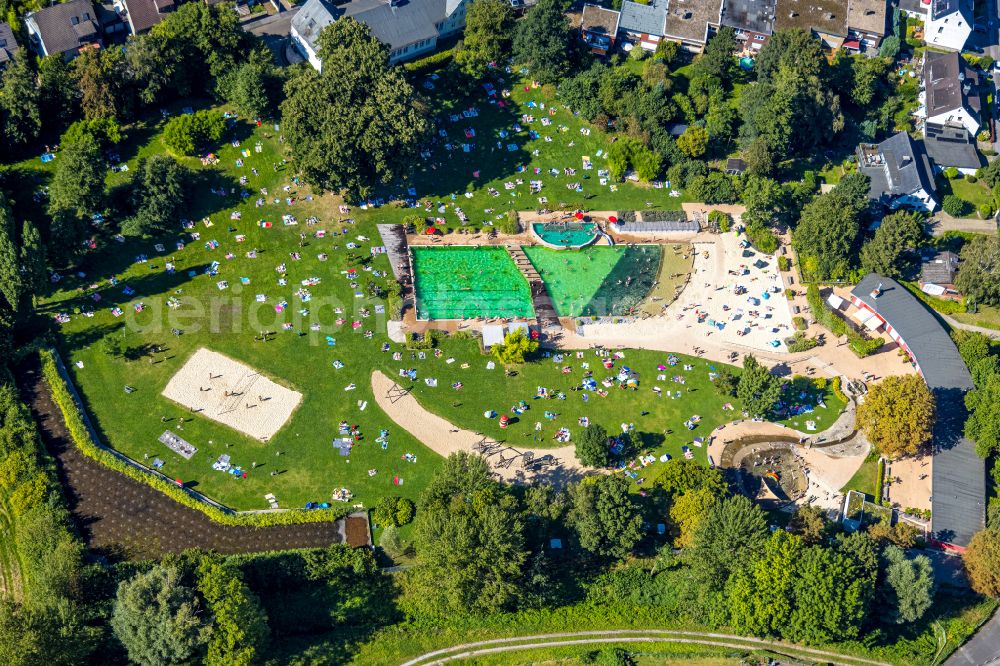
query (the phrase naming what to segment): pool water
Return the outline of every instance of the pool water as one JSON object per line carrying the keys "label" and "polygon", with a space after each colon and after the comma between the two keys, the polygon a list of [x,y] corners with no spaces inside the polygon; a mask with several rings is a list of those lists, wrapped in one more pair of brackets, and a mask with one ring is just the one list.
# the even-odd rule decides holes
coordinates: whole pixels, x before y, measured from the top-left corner
{"label": "pool water", "polygon": [[585,245],[593,240],[596,234],[596,225],[592,223],[535,223],[531,226],[535,234],[545,242],[551,245],[567,247],[577,247]]}
{"label": "pool water", "polygon": [[435,319],[460,319],[464,317],[534,317],[529,285],[503,248],[483,247],[412,247],[417,316],[420,320]]}
{"label": "pool water", "polygon": [[560,316],[591,316],[624,315],[640,305],[652,288],[659,270],[662,248],[656,245],[639,245],[635,246],[593,246],[576,250],[558,250],[537,246],[527,246],[522,248],[541,276]]}
{"label": "pool water", "polygon": [[742,57],[739,61],[739,65],[744,71],[749,71],[753,70],[754,62],[753,58],[747,57]]}

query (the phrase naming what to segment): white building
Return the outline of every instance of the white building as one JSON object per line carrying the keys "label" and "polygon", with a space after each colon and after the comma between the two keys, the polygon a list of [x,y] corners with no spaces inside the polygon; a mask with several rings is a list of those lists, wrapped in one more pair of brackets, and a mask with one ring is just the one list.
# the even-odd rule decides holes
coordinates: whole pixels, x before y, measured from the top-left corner
{"label": "white building", "polygon": [[932,212],[937,208],[932,167],[928,158],[922,147],[914,143],[906,132],[900,132],[879,144],[860,144],[857,151],[859,171],[870,177],[870,199],[891,209],[907,208]]}
{"label": "white building", "polygon": [[924,39],[925,43],[931,46],[956,51],[961,51],[972,32],[972,10],[961,0],[931,0],[925,20],[925,32]]}
{"label": "white building", "polygon": [[438,39],[461,31],[465,25],[466,10],[470,0],[354,0],[345,5],[334,5],[324,0],[308,0],[291,22],[290,35],[297,50],[316,70],[321,70],[321,59],[317,53],[317,40],[322,29],[342,16],[349,16],[369,27],[373,35],[390,48],[390,62],[404,61],[431,51],[436,47]]}

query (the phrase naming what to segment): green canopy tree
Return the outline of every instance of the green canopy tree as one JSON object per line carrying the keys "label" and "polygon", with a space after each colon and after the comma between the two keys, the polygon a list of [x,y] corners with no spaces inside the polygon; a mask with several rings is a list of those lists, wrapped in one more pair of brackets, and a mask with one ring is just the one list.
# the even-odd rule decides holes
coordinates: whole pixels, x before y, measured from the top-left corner
{"label": "green canopy tree", "polygon": [[503,345],[497,344],[492,346],[491,353],[499,362],[506,366],[517,365],[524,363],[527,356],[538,349],[539,343],[527,337],[520,328],[505,334]]}
{"label": "green canopy tree", "polygon": [[800,538],[778,529],[770,538],[763,541],[759,555],[745,560],[742,566],[735,567],[726,587],[732,625],[738,632],[756,635],[781,635],[788,623],[794,610],[797,563],[804,548]]}
{"label": "green canopy tree", "polygon": [[38,137],[42,127],[40,108],[40,92],[37,82],[37,76],[34,66],[34,57],[28,48],[22,48],[15,54],[13,59],[6,67],[0,80],[0,118],[4,135],[8,141],[17,146],[26,144]]}
{"label": "green canopy tree", "polygon": [[127,651],[130,661],[145,666],[159,666],[165,663],[183,663],[193,660],[202,653],[208,640],[210,631],[199,601],[193,589],[183,584],[181,572],[175,567],[156,566],[151,570],[124,581],[119,585],[110,624],[115,634]]}
{"label": "green canopy tree", "polygon": [[[93,137],[88,135],[65,145],[55,163],[55,168],[49,192],[49,213],[54,216],[64,213],[79,218],[84,218],[89,221],[91,215],[103,211],[105,202],[105,175],[107,171],[107,163],[97,142]],[[74,243],[81,239],[75,237],[60,240],[60,242]]]}
{"label": "green canopy tree", "polygon": [[87,49],[73,60],[73,67],[81,97],[80,102],[85,119],[108,118],[123,119],[131,115],[134,105],[132,101],[125,55],[120,49]]}
{"label": "green canopy tree", "polygon": [[899,278],[902,273],[902,258],[906,253],[917,249],[924,237],[924,230],[920,217],[914,213],[901,210],[884,217],[873,237],[862,246],[860,257],[862,268],[867,272],[873,272],[890,277]]}
{"label": "green canopy tree", "polygon": [[122,231],[123,235],[148,237],[175,228],[179,220],[185,213],[188,200],[188,185],[191,175],[188,169],[169,156],[163,155],[153,155],[138,162],[131,183],[131,202],[134,213],[122,223]]}
{"label": "green canopy tree", "polygon": [[611,453],[608,444],[608,434],[605,428],[598,424],[591,424],[584,429],[575,441],[576,457],[585,465],[592,467],[607,467],[611,462]]}
{"label": "green canopy tree", "polygon": [[514,16],[510,3],[504,0],[479,0],[470,6],[467,14],[463,40],[460,47],[455,54],[455,61],[466,74],[477,78],[485,74],[490,63],[500,62],[508,56],[513,42]]}
{"label": "green canopy tree", "polygon": [[1000,305],[1000,235],[977,235],[972,240],[964,245],[960,253],[961,261],[960,269],[956,278],[956,287],[968,299],[977,303],[988,305]]}
{"label": "green canopy tree", "polygon": [[228,71],[219,78],[217,88],[222,97],[235,106],[240,113],[250,118],[268,118],[273,114],[275,107],[276,88],[279,81],[279,74],[274,64],[270,51],[266,49],[256,49],[251,52],[247,61]]}
{"label": "green canopy tree", "polygon": [[322,73],[306,68],[300,69],[285,85],[286,98],[282,106],[283,130],[293,154],[306,179],[313,184],[325,189],[344,192],[352,198],[366,197],[376,185],[386,183],[405,173],[416,156],[418,146],[428,132],[429,124],[415,102],[413,89],[400,68],[390,67],[388,48],[372,35],[369,27],[345,16],[324,28],[318,39]]}
{"label": "green canopy tree", "polygon": [[677,140],[677,146],[686,156],[694,158],[701,157],[707,149],[709,138],[707,130],[703,127],[689,126]]}
{"label": "green canopy tree", "polygon": [[191,114],[184,114],[174,117],[166,124],[163,134],[163,141],[172,152],[179,155],[195,155],[206,146],[219,141],[225,130],[225,120],[221,113],[212,109],[204,109]]}
{"label": "green canopy tree", "polygon": [[781,634],[794,641],[816,643],[855,638],[859,636],[862,623],[867,612],[867,598],[864,580],[860,577],[856,564],[848,557],[835,550],[817,546],[805,548],[795,565],[794,608],[788,621],[788,625],[782,629]]}
{"label": "green canopy tree", "polygon": [[710,589],[715,589],[724,584],[732,570],[739,567],[741,563],[754,560],[761,551],[768,534],[768,527],[762,510],[745,496],[737,495],[717,503],[700,523],[695,535],[695,545],[691,550],[689,559],[699,579]]}
{"label": "green canopy tree", "polygon": [[935,414],[935,397],[919,375],[888,376],[872,387],[857,410],[857,423],[881,455],[890,459],[903,455],[914,454],[931,439]]}
{"label": "green canopy tree", "polygon": [[971,540],[963,556],[964,564],[972,589],[981,594],[995,598],[1000,597],[1000,530],[988,527],[976,533]]}
{"label": "green canopy tree", "polygon": [[694,544],[697,531],[701,523],[709,514],[719,500],[719,496],[707,487],[695,490],[691,490],[679,495],[672,500],[669,511],[669,516],[675,532],[674,544],[675,548],[687,548]]}
{"label": "green canopy tree", "polygon": [[642,519],[639,512],[639,508],[630,495],[627,481],[619,476],[602,476],[570,486],[571,507],[569,519],[583,548],[595,554],[621,559],[627,556],[642,537]]}
{"label": "green canopy tree", "polygon": [[1000,403],[1000,373],[995,372],[978,381],[976,389],[966,394],[965,401],[969,414],[965,424],[965,434],[976,443],[977,452],[983,457],[1000,452],[1000,411],[997,407]]}
{"label": "green canopy tree", "polygon": [[879,592],[884,606],[889,609],[890,616],[896,624],[906,624],[918,621],[932,605],[935,588],[935,584],[931,562],[926,556],[919,555],[911,559],[907,558],[905,552],[897,546],[890,545],[885,548],[883,555],[886,561],[885,574]]}
{"label": "green canopy tree", "polygon": [[197,589],[204,599],[212,616],[212,627],[204,663],[208,666],[249,666],[257,662],[269,638],[268,618],[258,598],[247,586],[236,568],[210,557],[206,557],[199,563]]}
{"label": "green canopy tree", "polygon": [[532,78],[544,83],[555,83],[570,71],[570,46],[573,36],[567,19],[564,13],[566,6],[565,0],[540,0],[517,25],[513,42],[513,52],[514,62],[528,66]]}
{"label": "green canopy tree", "polygon": [[747,413],[756,418],[766,418],[772,411],[780,396],[781,388],[781,380],[771,374],[767,368],[759,363],[751,353],[744,357],[743,370],[737,388],[737,395]]}
{"label": "green canopy tree", "polygon": [[72,64],[64,59],[60,53],[43,57],[38,60],[39,101],[41,116],[46,119],[47,130],[64,127],[74,116],[78,115],[79,92],[74,79]]}
{"label": "green canopy tree", "polygon": [[849,273],[854,258],[853,249],[860,230],[860,214],[867,207],[868,177],[862,174],[852,174],[844,179],[834,190],[816,197],[803,208],[799,222],[793,233],[793,241],[803,261],[815,278],[843,278]]}

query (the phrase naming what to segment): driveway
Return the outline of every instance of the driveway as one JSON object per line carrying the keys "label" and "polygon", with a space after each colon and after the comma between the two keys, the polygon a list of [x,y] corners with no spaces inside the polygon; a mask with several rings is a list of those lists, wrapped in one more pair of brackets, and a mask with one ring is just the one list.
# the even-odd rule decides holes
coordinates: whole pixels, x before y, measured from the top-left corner
{"label": "driveway", "polygon": [[990,234],[997,234],[998,226],[996,220],[991,218],[986,220],[974,218],[955,218],[939,210],[928,223],[933,236],[940,236],[949,231],[957,231]]}

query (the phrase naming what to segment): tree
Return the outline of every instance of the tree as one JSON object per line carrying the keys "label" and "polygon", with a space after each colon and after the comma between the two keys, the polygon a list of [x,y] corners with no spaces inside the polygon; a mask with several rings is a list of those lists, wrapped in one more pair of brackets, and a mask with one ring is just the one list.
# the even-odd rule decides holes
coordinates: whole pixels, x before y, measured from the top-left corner
{"label": "tree", "polygon": [[702,522],[709,514],[718,501],[718,494],[707,488],[688,491],[674,498],[670,506],[669,513],[671,522],[675,528],[674,547],[679,548],[687,548],[694,544],[697,531]]}
{"label": "tree", "polygon": [[467,75],[478,78],[485,74],[490,64],[503,61],[510,53],[515,18],[510,3],[503,0],[481,0],[472,4],[467,13],[465,30],[461,47],[455,52],[455,61]]}
{"label": "tree", "polygon": [[417,147],[429,130],[426,119],[415,103],[413,90],[400,68],[390,66],[388,48],[372,35],[369,27],[345,16],[323,29],[318,40],[322,74],[310,68],[301,68],[286,84],[286,98],[282,105],[283,130],[293,155],[307,180],[321,188],[345,192],[349,197],[364,197],[378,184],[389,182],[406,171],[417,153]]}
{"label": "tree", "polygon": [[948,194],[943,197],[942,202],[942,211],[953,217],[963,217],[969,214],[971,207],[966,201],[952,194]]}
{"label": "tree", "polygon": [[995,235],[977,235],[963,246],[960,255],[961,260],[960,269],[956,278],[956,288],[970,300],[984,305],[1000,305],[1000,236]]}
{"label": "tree", "polygon": [[725,583],[730,573],[744,562],[753,561],[760,552],[769,532],[762,510],[745,496],[737,495],[717,503],[700,523],[695,534],[695,544],[690,553],[690,560],[700,578],[709,588],[716,589]]}
{"label": "tree", "polygon": [[924,232],[920,218],[917,214],[905,211],[898,211],[885,217],[871,239],[863,245],[860,256],[862,268],[866,272],[873,272],[890,277],[899,278],[902,273],[901,259],[905,253],[916,250],[923,238]]}
{"label": "tree", "polygon": [[122,119],[131,114],[133,105],[131,98],[131,89],[127,87],[128,77],[125,56],[121,49],[87,49],[74,59],[73,66],[81,96],[80,102],[85,119],[104,118]]}
{"label": "tree", "polygon": [[694,126],[689,126],[677,140],[677,146],[687,156],[693,158],[701,157],[706,151],[708,144],[708,133],[705,128]]}
{"label": "tree", "polygon": [[971,540],[963,556],[965,567],[972,589],[978,593],[995,598],[1000,597],[1000,530],[988,527],[975,534]]}
{"label": "tree", "polygon": [[568,21],[564,13],[565,5],[564,0],[540,0],[516,26],[513,43],[513,56],[514,62],[528,66],[532,78],[544,83],[554,83],[567,74],[570,70],[569,46],[573,38]]}
{"label": "tree", "polygon": [[880,57],[865,58],[851,58],[853,81],[853,87],[851,91],[851,100],[860,108],[865,108],[872,104],[891,64],[888,59]]}
{"label": "tree", "polygon": [[920,376],[915,374],[904,376],[891,376],[872,386],[857,410],[857,423],[881,455],[890,459],[903,455],[914,454],[931,439],[935,413],[935,398]]}
{"label": "tree", "polygon": [[739,382],[739,378],[732,372],[725,368],[722,368],[712,382],[718,394],[724,397],[731,397],[736,395]]}
{"label": "tree", "polygon": [[40,109],[40,93],[34,68],[34,56],[26,47],[15,52],[14,57],[4,70],[0,90],[0,118],[5,138],[15,145],[23,145],[37,138],[41,130],[42,124]]}
{"label": "tree", "polygon": [[527,337],[521,329],[517,329],[506,334],[502,345],[493,345],[490,352],[498,361],[506,366],[523,364],[527,355],[537,350],[539,343]]}
{"label": "tree", "polygon": [[257,597],[247,586],[238,570],[211,557],[204,557],[198,567],[198,590],[205,600],[213,618],[210,637],[204,663],[208,666],[249,666],[257,662],[269,638],[268,618]]}
{"label": "tree", "polygon": [[274,111],[275,88],[278,81],[278,75],[269,50],[258,50],[251,51],[248,61],[228,71],[220,77],[217,86],[219,93],[242,114],[251,118],[266,118],[271,116]]}
{"label": "tree", "polygon": [[412,521],[415,508],[413,502],[405,498],[390,496],[383,496],[377,502],[372,512],[372,521],[382,527],[396,527],[405,525]]}
{"label": "tree", "polygon": [[[107,163],[97,142],[92,136],[80,137],[64,147],[55,163],[55,169],[50,187],[49,212],[54,216],[60,213],[66,213],[79,218],[85,218],[89,223],[90,215],[103,211],[105,192],[105,176],[107,172]],[[81,238],[73,237],[59,240],[64,243],[77,243]]]}
{"label": "tree", "polygon": [[180,155],[194,155],[201,151],[206,145],[219,141],[225,129],[225,120],[219,112],[210,109],[206,109],[190,114],[183,114],[173,118],[166,124],[163,134],[163,141],[171,151]]}
{"label": "tree", "polygon": [[879,590],[883,605],[890,609],[889,614],[895,624],[906,624],[918,621],[931,606],[933,601],[935,585],[931,561],[925,556],[919,555],[912,559],[908,559],[903,549],[891,545],[886,547],[883,555],[886,561],[885,574]]}
{"label": "tree", "polygon": [[965,401],[969,414],[964,427],[966,436],[975,441],[977,452],[983,457],[1000,452],[1000,409],[996,409],[1000,402],[1000,373],[995,372],[977,381],[976,389],[966,394]]}
{"label": "tree", "polygon": [[823,509],[810,505],[804,505],[797,508],[788,526],[789,530],[799,535],[805,545],[813,545],[822,541],[827,531],[828,525]]}
{"label": "tree", "polygon": [[701,56],[696,59],[694,67],[696,71],[703,75],[715,78],[724,85],[733,80],[736,70],[736,61],[734,54],[738,51],[734,29],[728,26],[722,26],[708,41]]}
{"label": "tree", "polygon": [[488,613],[513,609],[519,600],[521,583],[527,558],[524,542],[523,526],[516,500],[507,489],[493,481],[483,458],[463,453],[449,456],[444,467],[435,474],[425,492],[423,503],[415,524],[415,540],[418,563],[407,575],[404,585],[415,610],[420,614],[435,615],[451,613]]}
{"label": "tree", "polygon": [[737,388],[737,396],[743,404],[744,410],[753,418],[766,418],[772,411],[780,396],[781,388],[781,380],[771,374],[767,368],[759,363],[751,353],[744,357],[743,370]]}
{"label": "tree", "polygon": [[39,608],[34,605],[24,605],[0,600],[0,657],[7,666],[58,666],[88,663],[98,644],[98,629],[87,626],[85,609],[65,599],[52,600],[53,606]]}
{"label": "tree", "polygon": [[800,642],[824,643],[858,637],[867,609],[868,596],[865,581],[854,561],[835,550],[817,546],[805,548],[795,566],[796,574],[794,585],[794,607],[787,626],[780,632],[789,639]]}
{"label": "tree", "polygon": [[665,466],[653,482],[666,492],[672,494],[680,494],[695,490],[708,489],[713,495],[722,496],[726,493],[727,485],[721,472],[717,469],[707,467],[693,460],[676,460]]}
{"label": "tree", "polygon": [[868,176],[861,174],[846,177],[833,191],[818,196],[803,208],[799,222],[793,234],[793,240],[803,261],[809,259],[814,267],[815,278],[841,278],[846,276],[850,269],[853,256],[853,248],[860,230],[860,214],[867,205]]}
{"label": "tree", "polygon": [[575,530],[581,546],[586,550],[599,555],[620,559],[626,557],[642,537],[642,519],[639,513],[639,508],[630,495],[627,481],[619,476],[602,476],[570,486],[571,507],[568,520]]}
{"label": "tree", "polygon": [[608,444],[608,434],[605,428],[598,424],[591,424],[584,429],[576,443],[576,456],[582,464],[592,467],[607,467],[611,462],[611,453]]}
{"label": "tree", "polygon": [[41,116],[46,119],[47,129],[61,128],[78,114],[79,92],[74,79],[72,65],[60,53],[38,59],[39,101]]}
{"label": "tree", "polygon": [[760,544],[759,555],[745,560],[744,565],[735,567],[726,588],[732,625],[738,632],[756,635],[780,635],[789,622],[793,609],[796,566],[803,547],[800,539],[782,530],[778,530]]}
{"label": "tree", "polygon": [[177,567],[158,566],[119,585],[110,624],[116,636],[125,647],[132,662],[147,666],[159,666],[165,663],[182,663],[196,658],[205,647],[210,631],[201,613],[201,606],[193,590],[181,582],[181,573]]}
{"label": "tree", "polygon": [[751,176],[764,177],[770,176],[774,172],[775,166],[775,157],[767,141],[764,137],[757,137],[748,144],[743,154],[743,158],[746,163],[746,173]]}
{"label": "tree", "polygon": [[131,182],[131,202],[133,214],[122,223],[122,231],[123,235],[148,237],[174,228],[185,212],[188,199],[188,184],[191,178],[189,170],[167,155],[154,155],[148,158],[140,159]]}

